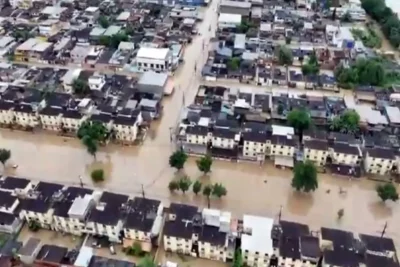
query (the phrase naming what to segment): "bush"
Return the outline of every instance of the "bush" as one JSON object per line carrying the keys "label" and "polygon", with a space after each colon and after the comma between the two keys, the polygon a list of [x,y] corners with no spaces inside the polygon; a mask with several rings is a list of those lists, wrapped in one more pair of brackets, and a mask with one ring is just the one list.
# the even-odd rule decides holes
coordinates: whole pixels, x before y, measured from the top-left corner
{"label": "bush", "polygon": [[93,182],[97,183],[99,182],[103,182],[104,180],[104,171],[101,169],[95,169],[97,170],[93,170],[91,174],[91,179],[92,177]]}

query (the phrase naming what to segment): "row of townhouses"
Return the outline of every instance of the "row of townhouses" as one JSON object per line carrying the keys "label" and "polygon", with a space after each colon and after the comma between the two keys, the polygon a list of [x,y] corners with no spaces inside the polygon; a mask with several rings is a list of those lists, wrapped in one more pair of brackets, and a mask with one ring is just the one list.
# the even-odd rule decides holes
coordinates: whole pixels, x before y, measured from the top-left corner
{"label": "row of townhouses", "polygon": [[[220,87],[200,86],[194,103],[187,108],[180,124],[176,143],[189,154],[196,155],[209,154],[216,158],[235,160],[248,160],[263,163],[266,159],[274,162],[276,166],[292,168],[296,161],[308,160],[313,161],[321,171],[330,171],[336,174],[353,177],[360,177],[364,173],[374,175],[390,175],[399,173],[400,159],[399,140],[396,134],[399,128],[396,119],[400,114],[399,108],[395,102],[373,109],[368,105],[361,103],[362,92],[354,96],[340,97],[325,97],[308,94],[301,95],[276,89],[269,93],[254,93],[250,90]],[[349,133],[331,130],[332,120],[350,111],[358,115],[360,132],[358,136],[353,133]],[[294,109],[303,109],[308,112],[312,122],[311,128],[303,132],[301,142],[294,128],[288,125],[287,116]]]}
{"label": "row of townhouses", "polygon": [[131,198],[125,195],[108,192],[94,191],[86,188],[68,187],[57,184],[42,182],[35,184],[26,179],[14,177],[6,177],[0,180],[0,198],[2,202],[0,211],[1,231],[11,233],[17,232],[23,222],[36,223],[42,228],[78,236],[86,234],[106,237],[111,242],[122,243],[124,247],[132,246],[135,242],[140,243],[143,250],[149,252],[155,247],[162,246],[166,251],[224,262],[231,262],[237,253],[241,255],[246,266],[265,267],[269,266],[280,267],[308,267],[317,266],[358,267],[362,266],[373,267],[393,267],[398,266],[395,246],[392,239],[361,234],[357,235],[346,231],[322,227],[318,232],[311,231],[307,225],[282,220],[276,221],[271,218],[249,215],[245,215],[240,219],[234,218],[230,212],[204,208],[184,204],[172,203],[166,208],[160,201],[139,197]]}

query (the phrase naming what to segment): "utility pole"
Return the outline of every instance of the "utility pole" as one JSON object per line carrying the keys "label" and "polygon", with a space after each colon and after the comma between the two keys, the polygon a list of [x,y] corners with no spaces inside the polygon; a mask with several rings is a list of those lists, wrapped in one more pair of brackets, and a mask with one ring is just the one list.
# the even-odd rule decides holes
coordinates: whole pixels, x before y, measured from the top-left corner
{"label": "utility pole", "polygon": [[85,187],[84,186],[82,179],[82,177],[80,174],[78,177],[79,179],[81,188]]}
{"label": "utility pole", "polygon": [[381,237],[382,239],[386,231],[388,223],[386,221],[383,229],[383,230],[381,234]]}
{"label": "utility pole", "polygon": [[278,218],[279,223],[281,220],[282,214],[282,210],[283,206],[281,204],[279,213]]}
{"label": "utility pole", "polygon": [[145,198],[145,193],[143,184],[141,184],[142,193],[141,191],[142,194],[142,197]]}

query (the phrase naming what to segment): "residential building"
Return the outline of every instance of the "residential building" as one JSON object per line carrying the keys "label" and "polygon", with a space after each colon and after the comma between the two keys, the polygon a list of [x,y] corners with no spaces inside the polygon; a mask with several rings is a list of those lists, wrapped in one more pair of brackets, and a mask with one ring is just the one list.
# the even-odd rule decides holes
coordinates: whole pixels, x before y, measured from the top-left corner
{"label": "residential building", "polygon": [[364,167],[367,173],[374,174],[385,175],[391,173],[395,166],[397,168],[396,157],[392,149],[385,148],[375,147],[370,149],[367,149],[364,162]]}
{"label": "residential building", "polygon": [[359,147],[360,146],[354,145],[350,145],[347,143],[340,143],[336,142],[331,146],[330,150],[329,157],[332,163],[338,163],[351,166],[360,164],[362,157],[362,152]]}
{"label": "residential building", "polygon": [[148,71],[143,74],[139,80],[137,85],[140,92],[150,94],[154,94],[157,99],[161,99],[164,94],[165,87],[168,81],[168,74],[164,73],[157,73],[152,71]]}
{"label": "residential building", "polygon": [[28,240],[23,246],[17,253],[18,256],[22,263],[26,264],[29,266],[31,266],[36,258],[41,248],[41,241],[40,239],[31,237]]}
{"label": "residential building", "polygon": [[242,16],[238,14],[220,13],[219,17],[218,18],[218,28],[222,30],[225,29],[236,29],[236,27],[240,25],[242,21]]}
{"label": "residential building", "polygon": [[228,0],[222,0],[219,6],[219,12],[222,13],[233,14],[240,15],[245,17],[249,17],[251,9],[251,2],[234,1]]}
{"label": "residential building", "polygon": [[1,37],[0,38],[0,58],[5,58],[11,50],[16,44],[16,41],[14,37],[8,36],[3,36]]}
{"label": "residential building", "polygon": [[63,84],[64,91],[69,94],[73,93],[73,89],[72,86],[74,81],[79,78],[79,76],[82,70],[78,68],[76,68],[68,70],[62,78],[61,80]]}
{"label": "residential building", "polygon": [[30,190],[33,189],[34,186],[29,179],[22,178],[10,176],[5,176],[7,177],[3,177],[0,181],[0,190],[13,193],[15,195],[19,196],[23,196],[27,195]]}
{"label": "residential building", "polygon": [[41,61],[44,56],[49,53],[52,49],[53,44],[49,42],[45,42],[45,41],[34,38],[30,38],[23,43],[18,46],[14,51],[15,59],[17,61],[31,61],[36,62]]}
{"label": "residential building", "polygon": [[11,192],[1,191],[0,192],[0,232],[3,232],[12,234],[18,232],[21,227],[22,227],[22,223],[19,218],[15,215],[16,212],[20,202],[16,196],[11,194]]}
{"label": "residential building", "polygon": [[173,59],[171,50],[167,48],[141,47],[138,52],[136,58],[137,65],[139,70],[144,71],[152,70],[156,71],[167,72],[171,70],[173,66],[172,65],[172,61]]}
{"label": "residential building", "polygon": [[106,191],[102,193],[101,197],[98,202],[96,208],[92,210],[87,220],[85,233],[107,237],[110,242],[116,242],[121,243],[122,241],[121,231],[123,230],[123,225],[122,216],[126,206],[128,200],[128,196],[120,194],[115,194]]}
{"label": "residential building", "polygon": [[61,119],[63,111],[62,108],[48,106],[43,109],[39,111],[39,116],[42,127],[42,128],[46,130],[59,131],[61,130],[62,123],[62,119]]}
{"label": "residential building", "polygon": [[234,149],[236,145],[236,139],[239,139],[238,135],[233,131],[229,129],[219,128],[214,128],[213,132],[212,133],[212,147],[214,147],[226,149]]}
{"label": "residential building", "polygon": [[164,205],[159,201],[145,198],[136,197],[132,200],[130,200],[127,206],[128,213],[124,225],[124,247],[131,247],[134,242],[139,242],[143,251],[151,252],[154,244],[158,245],[158,239],[162,229]]}
{"label": "residential building", "polygon": [[31,105],[27,104],[17,104],[16,106],[15,104],[13,111],[15,118],[15,124],[25,128],[35,128],[38,124],[39,126],[39,121],[37,113],[37,111],[35,111]]}
{"label": "residential building", "polygon": [[82,114],[76,109],[68,109],[64,111],[63,112],[61,119],[61,128],[63,132],[70,133],[76,133],[83,122],[84,121],[86,120],[86,116]]}
{"label": "residential building", "polygon": [[95,206],[95,202],[93,196],[93,191],[89,189],[76,187],[69,187],[63,191],[63,195],[54,203],[53,208],[53,217],[52,230],[59,232],[66,233],[79,236],[83,234],[85,230],[86,219],[91,209]]}
{"label": "residential building", "polygon": [[164,226],[164,247],[166,251],[170,251],[193,256],[215,260],[225,261],[233,259],[235,245],[234,238],[230,236],[231,213],[227,212],[222,212],[218,210],[205,209],[200,213],[197,207],[181,204],[171,203]]}
{"label": "residential building", "polygon": [[366,250],[367,255],[372,255],[377,256],[384,257],[396,260],[397,256],[396,255],[396,250],[393,239],[385,237],[375,236],[363,234],[359,234],[359,237],[361,241],[364,245]]}
{"label": "residential building", "polygon": [[44,182],[39,182],[33,190],[33,191],[28,194],[27,198],[21,200],[21,209],[19,214],[20,218],[25,220],[29,222],[33,221],[38,222],[41,228],[51,229],[53,221],[53,211],[52,206],[53,198],[58,198],[63,187],[62,185]]}
{"label": "residential building", "polygon": [[265,267],[269,266],[271,257],[275,254],[273,246],[273,241],[271,236],[273,225],[273,219],[264,217],[249,215],[243,215],[243,232],[241,236],[241,246],[240,248],[243,259],[243,264],[248,266]]}
{"label": "residential building", "polygon": [[210,133],[208,128],[203,126],[196,125],[194,126],[188,126],[185,131],[186,135],[186,142],[190,144],[207,146],[212,138],[212,134]]}
{"label": "residential building", "polygon": [[53,245],[50,245],[44,244],[37,255],[35,260],[34,261],[33,267],[49,266],[54,267],[61,267],[69,265],[69,260],[67,256],[68,250],[66,247],[62,247]]}
{"label": "residential building", "polygon": [[271,152],[270,156],[274,161],[275,166],[287,167],[292,168],[294,165],[293,158],[294,160],[295,153],[296,141],[292,138],[295,136],[289,135],[286,136],[282,135],[272,135],[271,140]]}
{"label": "residential building", "polygon": [[91,90],[96,90],[101,91],[103,87],[106,83],[105,75],[96,72],[91,76],[90,76],[88,80],[88,84]]}
{"label": "residential building", "polygon": [[291,267],[291,266],[306,267],[317,266],[321,253],[319,245],[319,239],[310,235],[310,231],[308,226],[303,224],[292,222],[284,221],[280,221],[279,224],[280,229],[278,266]]}
{"label": "residential building", "polygon": [[15,117],[13,111],[15,103],[11,102],[0,101],[0,125],[12,125],[14,122]]}
{"label": "residential building", "polygon": [[270,146],[271,140],[267,137],[267,133],[265,132],[249,131],[251,132],[244,132],[242,133],[243,143],[243,157],[252,159],[260,161],[264,161],[265,157],[265,155],[270,153]]}
{"label": "residential building", "polygon": [[195,224],[200,225],[201,216],[198,211],[198,207],[182,204],[171,203],[168,212],[164,225],[163,231],[164,237],[163,236],[164,247],[166,251],[171,252],[175,252],[188,255],[197,255],[194,253],[192,253],[193,241],[195,239],[196,235],[193,228]]}
{"label": "residential building", "polygon": [[329,154],[329,150],[328,143],[327,141],[319,140],[305,140],[304,143],[304,158],[307,160],[313,161],[317,166],[325,166],[327,158]]}
{"label": "residential building", "polygon": [[138,135],[139,131],[139,126],[143,123],[143,119],[141,111],[137,109],[135,110],[127,109],[122,110],[124,111],[119,112],[117,116],[113,118],[113,122],[112,127],[114,131],[116,140],[124,144],[131,144],[137,140]]}

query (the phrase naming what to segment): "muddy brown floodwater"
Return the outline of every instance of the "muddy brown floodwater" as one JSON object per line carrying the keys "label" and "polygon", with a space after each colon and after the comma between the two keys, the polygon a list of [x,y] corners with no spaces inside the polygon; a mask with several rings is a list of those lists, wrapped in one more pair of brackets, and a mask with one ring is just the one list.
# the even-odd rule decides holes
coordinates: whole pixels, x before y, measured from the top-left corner
{"label": "muddy brown floodwater", "polygon": [[[140,194],[142,185],[147,197],[157,198],[166,202],[173,201],[206,205],[205,199],[190,193],[186,195],[177,194],[171,196],[167,188],[168,183],[176,174],[174,170],[168,166],[168,158],[174,148],[170,141],[170,127],[175,126],[182,105],[184,92],[187,103],[193,99],[200,80],[200,65],[205,60],[206,54],[202,48],[204,42],[206,46],[210,33],[208,29],[210,24],[215,27],[217,1],[213,1],[212,6],[207,9],[204,22],[198,27],[203,36],[196,37],[185,53],[185,63],[175,77],[177,89],[174,95],[164,101],[164,114],[161,120],[152,124],[150,134],[142,145],[135,147],[124,147],[112,145],[100,149],[96,161],[88,154],[78,140],[65,138],[42,133],[29,133],[6,130],[0,130],[0,147],[4,147],[12,150],[12,157],[4,173],[34,179],[64,183],[70,185],[78,185],[80,175],[86,185],[94,187],[89,176],[90,170],[99,167],[104,168],[108,178],[102,187],[112,191],[135,195]],[[204,182],[221,182],[227,187],[228,195],[221,200],[212,199],[212,207],[230,210],[237,216],[247,213],[276,217],[282,206],[282,218],[307,223],[314,229],[323,226],[343,228],[358,232],[379,234],[384,225],[388,221],[387,235],[392,237],[400,245],[400,218],[400,209],[398,205],[390,203],[383,205],[378,199],[374,190],[375,184],[364,179],[360,181],[351,181],[341,178],[320,175],[319,189],[312,194],[301,194],[293,192],[290,185],[291,172],[276,169],[269,165],[260,167],[256,164],[215,161],[210,176],[202,176],[196,167],[195,159],[190,159],[185,168],[185,172],[193,179],[200,179]],[[337,219],[337,211],[344,208],[344,216],[339,222]],[[198,64],[198,72],[194,74],[194,64]],[[10,168],[12,164],[19,164],[17,169]],[[340,195],[340,188],[347,193]]]}

